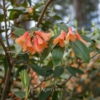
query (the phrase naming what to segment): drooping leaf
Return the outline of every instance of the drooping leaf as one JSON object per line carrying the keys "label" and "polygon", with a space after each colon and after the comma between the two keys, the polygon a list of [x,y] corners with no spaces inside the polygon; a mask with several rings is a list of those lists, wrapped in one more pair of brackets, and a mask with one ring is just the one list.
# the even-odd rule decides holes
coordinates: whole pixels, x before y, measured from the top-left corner
{"label": "drooping leaf", "polygon": [[85,41],[89,42],[94,43],[91,39],[86,36],[82,35],[81,36]]}
{"label": "drooping leaf", "polygon": [[42,76],[46,76],[46,71],[42,68],[35,64],[31,64],[30,67],[38,74]]}
{"label": "drooping leaf", "polygon": [[54,69],[53,76],[56,77],[57,77],[63,74],[64,70],[64,68],[59,66],[58,66]]}
{"label": "drooping leaf", "polygon": [[14,92],[15,95],[20,98],[24,98],[25,97],[25,93],[21,91],[18,91]]}
{"label": "drooping leaf", "polygon": [[52,50],[52,60],[54,65],[56,66],[60,64],[62,60],[64,52],[64,49],[66,48],[62,47],[64,48],[57,46]]}
{"label": "drooping leaf", "polygon": [[16,56],[20,53],[22,49],[19,44],[14,44],[15,48],[15,56]]}
{"label": "drooping leaf", "polygon": [[89,50],[81,41],[77,40],[75,42],[71,42],[70,40],[70,44],[74,51],[76,55],[77,56],[83,60],[83,61],[88,63],[90,60],[90,54]]}
{"label": "drooping leaf", "polygon": [[75,77],[77,77],[76,74],[84,74],[84,72],[78,68],[74,68],[74,67],[67,66],[66,68],[69,72],[71,74]]}

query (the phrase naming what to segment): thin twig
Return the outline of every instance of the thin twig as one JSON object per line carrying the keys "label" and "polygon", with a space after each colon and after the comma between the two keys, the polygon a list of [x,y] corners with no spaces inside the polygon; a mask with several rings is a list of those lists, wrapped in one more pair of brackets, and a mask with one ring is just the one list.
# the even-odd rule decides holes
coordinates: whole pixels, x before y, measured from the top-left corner
{"label": "thin twig", "polygon": [[6,17],[7,17],[6,9],[5,4],[6,6],[5,1],[6,0],[3,0],[3,5],[4,17],[5,28],[6,40],[8,49],[10,50],[9,42],[8,40],[7,27],[7,21]]}
{"label": "thin twig", "polygon": [[53,0],[48,0],[48,2],[46,3],[44,8],[38,20],[38,22],[36,26],[39,27],[39,25],[41,22],[43,18],[44,14],[46,10],[49,5]]}

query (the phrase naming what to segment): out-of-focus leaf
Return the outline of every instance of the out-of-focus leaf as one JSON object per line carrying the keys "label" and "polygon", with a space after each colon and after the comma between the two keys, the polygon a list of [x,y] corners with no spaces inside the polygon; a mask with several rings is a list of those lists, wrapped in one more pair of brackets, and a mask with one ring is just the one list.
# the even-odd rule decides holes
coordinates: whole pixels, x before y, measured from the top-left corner
{"label": "out-of-focus leaf", "polygon": [[14,32],[14,34],[19,36],[23,35],[26,31],[23,29],[16,29]]}
{"label": "out-of-focus leaf", "polygon": [[56,66],[60,64],[62,60],[64,52],[64,49],[66,48],[62,47],[64,48],[57,46],[52,50],[52,60],[54,65]]}
{"label": "out-of-focus leaf", "polygon": [[66,24],[56,24],[56,26],[58,26],[61,30],[68,31],[68,26],[67,28]]}
{"label": "out-of-focus leaf", "polygon": [[54,69],[53,76],[56,77],[57,77],[63,74],[64,70],[64,68],[59,66],[58,66]]}
{"label": "out-of-focus leaf", "polygon": [[94,43],[91,39],[86,36],[82,35],[81,35],[84,40],[88,42]]}
{"label": "out-of-focus leaf", "polygon": [[22,58],[26,61],[30,60],[29,59],[29,55],[26,53],[22,55]]}
{"label": "out-of-focus leaf", "polygon": [[17,7],[15,8],[7,10],[10,11],[21,11],[21,12],[25,11],[25,8],[23,7]]}
{"label": "out-of-focus leaf", "polygon": [[76,74],[83,74],[85,73],[81,70],[80,69],[68,66],[66,68],[69,72],[71,74],[75,77],[76,77]]}
{"label": "out-of-focus leaf", "polygon": [[77,40],[75,42],[71,42],[70,40],[70,44],[74,51],[76,55],[77,56],[81,58],[83,60],[88,63],[90,60],[90,54],[89,50],[81,41]]}
{"label": "out-of-focus leaf", "polygon": [[32,27],[31,29],[30,27],[30,32],[33,32],[39,30],[39,28],[37,27]]}
{"label": "out-of-focus leaf", "polygon": [[21,91],[18,91],[14,92],[15,95],[20,98],[24,98],[25,97],[25,93]]}
{"label": "out-of-focus leaf", "polygon": [[32,4],[31,3],[32,1],[31,0],[27,0],[27,1],[31,7]]}
{"label": "out-of-focus leaf", "polygon": [[53,17],[57,14],[53,12],[52,12],[48,14],[50,17]]}
{"label": "out-of-focus leaf", "polygon": [[20,53],[22,49],[19,44],[14,44],[15,48],[15,56],[16,56]]}
{"label": "out-of-focus leaf", "polygon": [[50,88],[46,88],[42,90],[39,96],[39,100],[46,100],[46,98],[50,95],[52,91],[51,88],[49,89]]}
{"label": "out-of-focus leaf", "polygon": [[52,100],[58,100],[58,91],[54,91],[52,98]]}
{"label": "out-of-focus leaf", "polygon": [[35,64],[31,64],[30,67],[38,74],[42,76],[46,76],[46,71],[42,68]]}

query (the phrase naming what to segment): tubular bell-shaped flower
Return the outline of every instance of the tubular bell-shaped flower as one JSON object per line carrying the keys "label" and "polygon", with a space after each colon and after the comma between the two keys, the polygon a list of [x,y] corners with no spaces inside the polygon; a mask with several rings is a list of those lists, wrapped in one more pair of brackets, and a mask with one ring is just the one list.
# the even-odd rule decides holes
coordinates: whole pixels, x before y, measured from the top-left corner
{"label": "tubular bell-shaped flower", "polygon": [[72,40],[70,41],[75,42],[76,37],[73,32],[71,27],[69,27],[69,30],[67,34],[66,39],[67,41]]}
{"label": "tubular bell-shaped flower", "polygon": [[64,39],[65,41],[66,32],[62,31],[61,32],[61,33],[58,37],[54,39],[53,44],[55,45],[59,44],[61,47],[64,47],[65,44]]}
{"label": "tubular bell-shaped flower", "polygon": [[26,32],[20,37],[15,40],[15,42],[19,44],[21,46],[23,46],[25,44],[26,40],[29,35],[29,32],[28,31]]}
{"label": "tubular bell-shaped flower", "polygon": [[87,44],[88,43],[84,40],[82,38],[79,34],[80,33],[76,33],[75,35],[77,39],[84,43],[86,46]]}
{"label": "tubular bell-shaped flower", "polygon": [[32,41],[33,41],[34,47],[37,52],[40,53],[44,50],[43,49],[38,42],[38,40],[36,36]]}
{"label": "tubular bell-shaped flower", "polygon": [[35,31],[35,34],[41,37],[43,40],[48,41],[49,41],[51,34],[50,33],[46,33],[39,31]]}

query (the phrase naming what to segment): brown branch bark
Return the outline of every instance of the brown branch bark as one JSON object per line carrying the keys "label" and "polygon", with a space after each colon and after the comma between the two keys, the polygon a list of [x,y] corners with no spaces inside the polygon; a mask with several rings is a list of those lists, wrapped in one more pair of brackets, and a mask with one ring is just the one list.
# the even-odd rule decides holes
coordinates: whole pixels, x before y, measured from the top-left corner
{"label": "brown branch bark", "polygon": [[8,49],[10,50],[9,41],[8,40],[7,27],[7,21],[6,17],[7,17],[6,7],[5,0],[3,0],[3,5],[4,17],[5,28],[6,40]]}
{"label": "brown branch bark", "polygon": [[[13,65],[10,58],[12,57],[10,55],[7,51],[7,49],[2,40],[1,35],[0,37],[0,43],[5,53],[6,59],[7,57],[8,66],[9,66],[7,70],[6,76],[3,89],[1,97],[1,100],[6,100],[7,94],[7,92],[9,85],[11,73],[13,66]],[[9,41],[8,40],[7,27],[7,21],[6,16],[7,18],[6,14],[7,16],[6,12],[7,13],[6,11],[5,0],[3,0],[3,6],[4,16],[5,28],[6,40],[8,49],[10,50]]]}
{"label": "brown branch bark", "polygon": [[10,76],[12,69],[12,64],[10,60],[9,53],[8,55],[7,50],[2,40],[1,35],[0,37],[0,43],[4,51],[8,62],[9,68],[8,68],[5,80],[4,86],[1,97],[1,100],[6,100],[6,95],[8,87],[9,82],[10,80]]}
{"label": "brown branch bark", "polygon": [[45,13],[47,8],[49,5],[53,0],[48,0],[48,1],[45,6],[38,20],[38,22],[36,26],[39,27],[39,25],[41,22],[43,18],[44,14]]}

